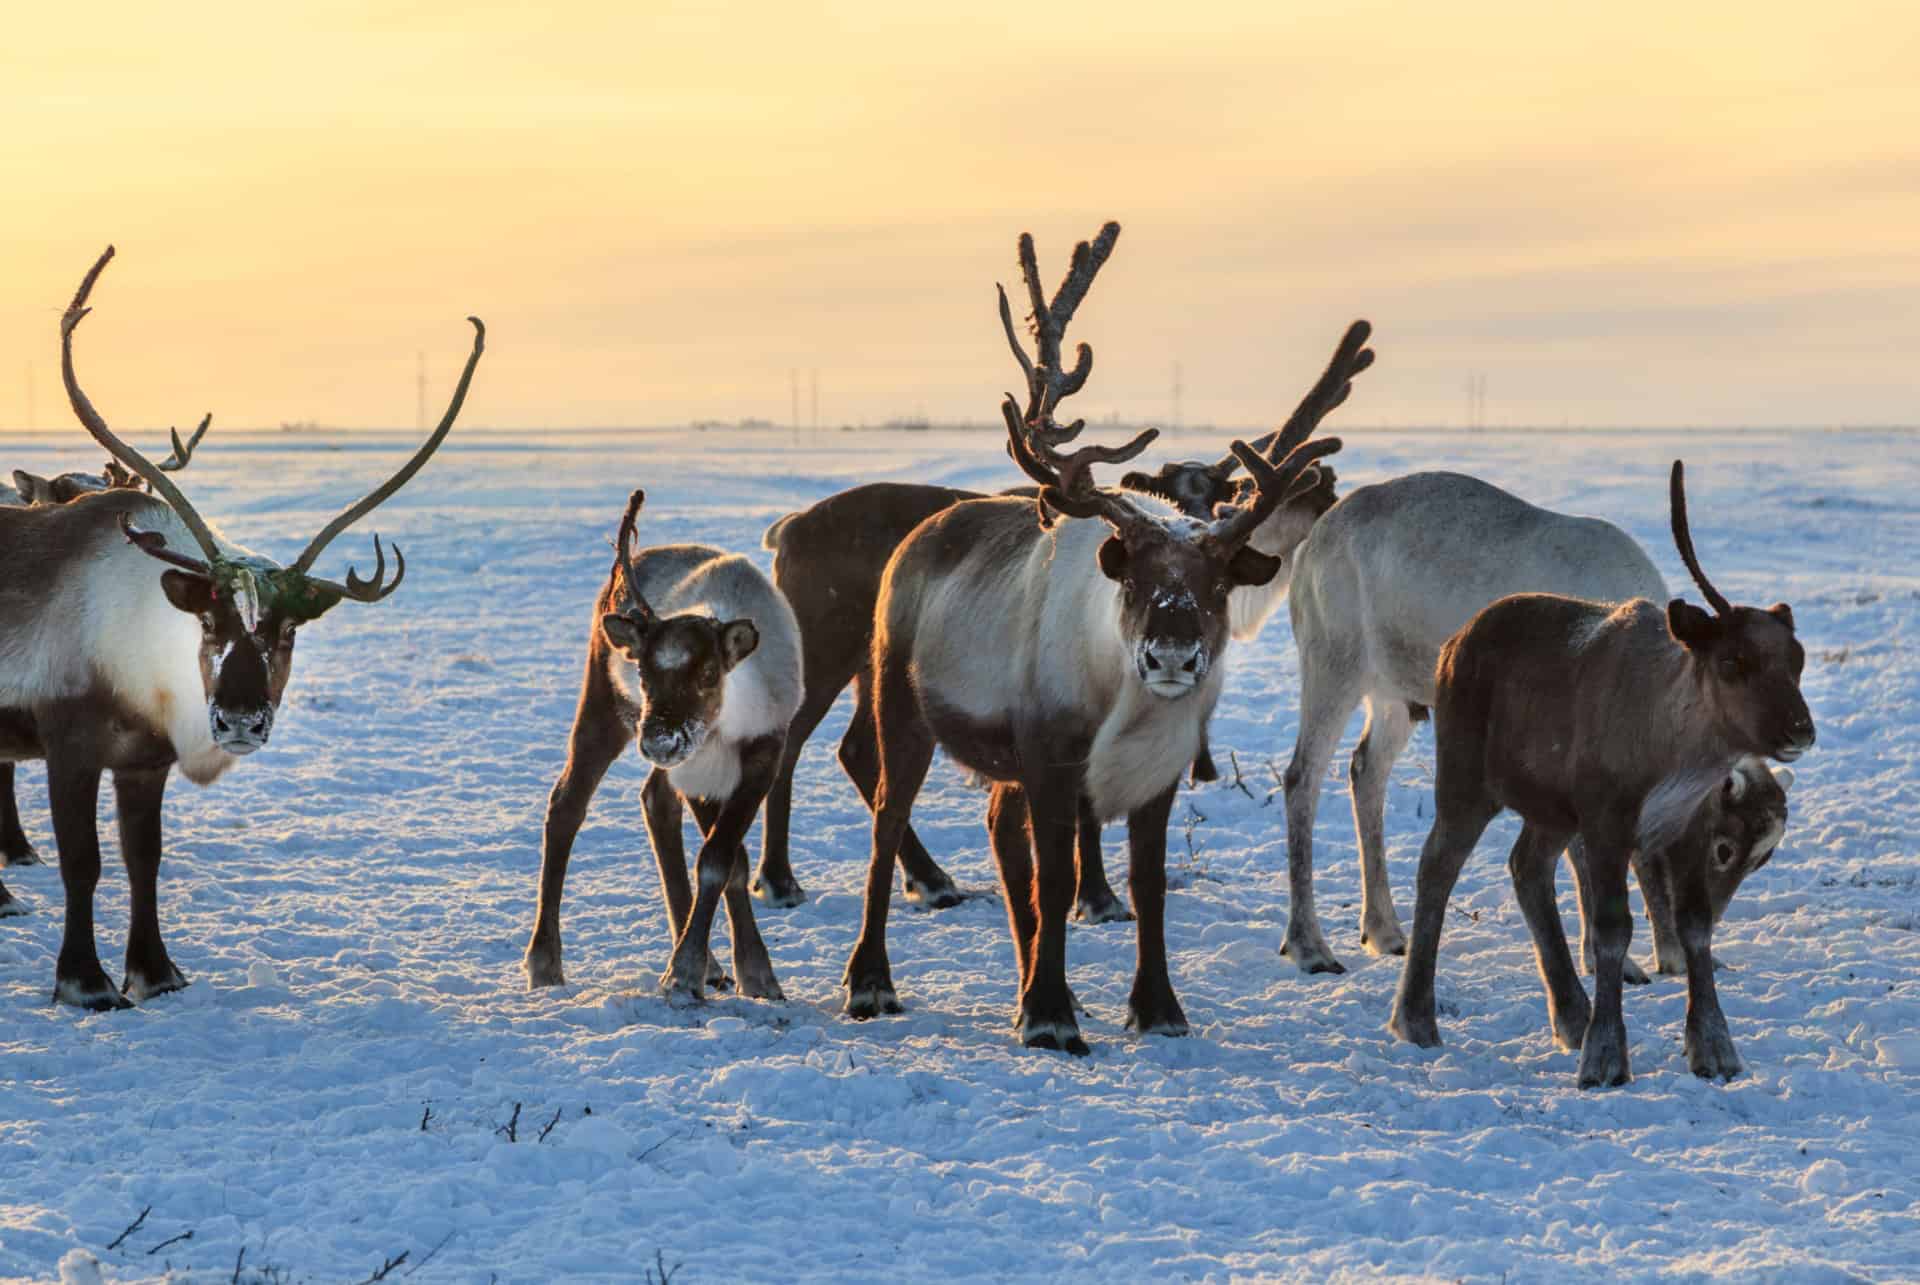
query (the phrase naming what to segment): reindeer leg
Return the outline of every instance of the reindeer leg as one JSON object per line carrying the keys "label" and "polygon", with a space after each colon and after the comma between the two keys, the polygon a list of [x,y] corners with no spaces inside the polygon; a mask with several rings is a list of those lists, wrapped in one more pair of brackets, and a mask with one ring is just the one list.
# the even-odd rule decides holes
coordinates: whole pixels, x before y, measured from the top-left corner
{"label": "reindeer leg", "polygon": [[54,1001],[97,1011],[132,1007],[107,978],[96,951],[92,905],[101,870],[96,821],[101,768],[85,752],[71,753],[58,743],[47,746],[48,787],[66,906],[62,942],[56,965]]}
{"label": "reindeer leg", "polygon": [[1352,806],[1361,857],[1363,899],[1361,923],[1361,945],[1374,955],[1404,955],[1407,943],[1395,908],[1386,863],[1384,813],[1392,766],[1412,735],[1413,720],[1404,701],[1370,694],[1366,699],[1368,713],[1365,729],[1350,762]]}
{"label": "reindeer leg", "polygon": [[1173,786],[1128,816],[1130,894],[1138,913],[1136,975],[1129,1001],[1128,1028],[1144,1035],[1185,1036],[1190,1029],[1171,983],[1165,944],[1166,858],[1166,834],[1177,786]]}
{"label": "reindeer leg", "polygon": [[[0,866],[24,866],[41,864],[41,858],[23,830],[18,811],[14,787],[15,766],[12,762],[0,763]],[[0,918],[9,913],[5,908],[12,899],[0,893]]]}
{"label": "reindeer leg", "polygon": [[[1079,780],[1068,778],[1025,784],[1035,861],[1032,907],[1037,924],[1019,1008],[1019,1033],[1026,1047],[1063,1050],[1082,1057],[1090,1051],[1080,1033],[1066,976],[1066,921],[1072,905],[1075,880],[1074,848],[1079,808]],[[1025,760],[1047,762],[1051,759],[1022,755]]]}
{"label": "reindeer leg", "polygon": [[[667,770],[654,767],[642,789],[643,816],[661,880],[662,892],[669,922],[669,941],[677,946],[683,936],[695,902],[688,877],[683,832],[685,805]],[[702,980],[706,989],[722,990],[733,984],[709,951]],[[692,998],[701,999],[702,992],[696,989]]]}
{"label": "reindeer leg", "polygon": [[[864,669],[856,678],[856,705],[847,731],[839,746],[839,761],[871,810],[880,780],[880,750],[869,676]],[[904,829],[897,854],[901,867],[902,891],[908,901],[936,910],[958,905],[965,898],[952,878],[931,856],[909,823]]]}
{"label": "reindeer leg", "polygon": [[189,982],[171,960],[162,940],[157,915],[157,876],[162,854],[162,804],[169,769],[155,770],[115,770],[113,776],[122,852],[130,884],[130,922],[122,993],[137,1003],[154,995],[183,989]]}
{"label": "reindeer leg", "polygon": [[1547,831],[1528,822],[1510,852],[1508,866],[1516,898],[1532,936],[1537,964],[1547,992],[1550,1023],[1556,1044],[1571,1052],[1580,1049],[1591,1019],[1591,1005],[1572,962],[1558,908],[1554,880],[1559,854],[1567,844],[1567,833]]}
{"label": "reindeer leg", "polygon": [[831,684],[809,674],[802,703],[789,726],[780,763],[768,795],[763,823],[761,858],[751,883],[751,894],[772,906],[784,908],[799,905],[805,900],[805,893],[791,869],[789,849],[793,780],[797,761],[805,745],[834,702],[845,683]]}
{"label": "reindeer leg", "polygon": [[1623,966],[1630,944],[1633,926],[1626,884],[1632,840],[1632,826],[1606,821],[1598,827],[1583,824],[1592,887],[1596,966],[1592,1017],[1583,1044],[1578,1080],[1580,1088],[1621,1086],[1631,1080],[1630,1061],[1622,1004]]}
{"label": "reindeer leg", "polygon": [[1697,850],[1669,853],[1676,928],[1684,951],[1688,991],[1684,1041],[1689,1070],[1703,1079],[1728,1080],[1740,1074],[1742,1068],[1719,1003],[1710,945],[1713,917],[1705,863],[1709,854]]}
{"label": "reindeer leg", "polygon": [[885,930],[895,860],[915,800],[932,760],[936,742],[916,704],[904,658],[891,657],[877,684],[875,709],[882,768],[875,794],[872,846],[861,931],[843,977],[848,993],[844,1010],[857,1021],[902,1010],[891,979],[885,941]]}
{"label": "reindeer leg", "polygon": [[1313,831],[1322,782],[1343,728],[1360,695],[1356,682],[1343,675],[1322,673],[1320,667],[1303,663],[1300,723],[1294,753],[1283,778],[1286,807],[1290,903],[1288,923],[1281,950],[1305,974],[1346,972],[1325,941],[1313,900]]}
{"label": "reindeer leg", "polygon": [[[1584,841],[1576,833],[1565,852],[1575,875],[1577,900],[1580,914],[1582,967],[1588,976],[1596,974],[1595,943],[1591,912],[1594,900]],[[1647,985],[1651,979],[1630,956],[1623,963],[1622,975],[1625,985]]]}
{"label": "reindeer leg", "polygon": [[1436,818],[1423,848],[1417,878],[1413,933],[1396,993],[1388,1029],[1399,1038],[1422,1047],[1435,1047],[1441,1043],[1436,1020],[1434,988],[1437,956],[1446,906],[1459,874],[1479,838],[1499,807],[1489,799],[1468,796],[1445,802],[1436,789]]}
{"label": "reindeer leg", "polygon": [[1093,814],[1090,801],[1082,797],[1079,804],[1076,839],[1077,881],[1075,918],[1092,923],[1131,921],[1135,917],[1112,891],[1105,871],[1100,822]]}
{"label": "reindeer leg", "polygon": [[1636,848],[1631,859],[1631,867],[1641,890],[1653,941],[1653,969],[1655,973],[1672,975],[1685,972],[1687,955],[1679,935],[1675,908],[1674,855],[1667,851],[1647,851]]}
{"label": "reindeer leg", "polygon": [[1034,872],[1028,803],[1020,785],[1004,782],[994,786],[986,813],[989,839],[1000,878],[1016,955],[1017,973],[1014,1023],[1017,1028],[1021,1019],[1017,999],[1025,990],[1030,970],[1032,946],[1039,926],[1034,911],[1033,884]]}
{"label": "reindeer leg", "polygon": [[619,716],[603,675],[595,668],[584,687],[571,734],[567,762],[550,793],[544,829],[542,859],[535,923],[522,961],[530,990],[564,983],[559,912],[572,845],[599,784],[632,735],[632,730]]}
{"label": "reindeer leg", "polygon": [[743,839],[778,768],[782,753],[778,738],[770,737],[742,750],[742,778],[731,796],[723,802],[699,799],[689,801],[705,837],[701,860],[704,888],[707,851],[730,842],[732,855],[723,889],[735,970],[741,995],[780,1002],[785,998],[777,981],[766,946],[759,932],[747,888],[748,859]]}

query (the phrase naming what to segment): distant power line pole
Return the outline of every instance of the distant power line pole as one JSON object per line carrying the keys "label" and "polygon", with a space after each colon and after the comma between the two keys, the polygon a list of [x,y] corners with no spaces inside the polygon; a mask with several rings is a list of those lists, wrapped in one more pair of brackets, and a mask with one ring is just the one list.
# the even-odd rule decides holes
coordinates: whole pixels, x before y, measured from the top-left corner
{"label": "distant power line pole", "polygon": [[815,367],[810,370],[810,428],[812,433],[817,435],[819,430],[819,369]]}
{"label": "distant power line pole", "polygon": [[1467,406],[1465,427],[1470,431],[1482,431],[1486,426],[1486,398],[1487,376],[1482,372],[1469,372],[1466,383]]}
{"label": "distant power line pole", "polygon": [[424,351],[417,352],[416,379],[417,406],[416,411],[416,431],[424,431],[427,421],[427,381]]}
{"label": "distant power line pole", "polygon": [[1171,382],[1171,425],[1178,429],[1182,423],[1183,371],[1182,363],[1176,360],[1172,363]]}

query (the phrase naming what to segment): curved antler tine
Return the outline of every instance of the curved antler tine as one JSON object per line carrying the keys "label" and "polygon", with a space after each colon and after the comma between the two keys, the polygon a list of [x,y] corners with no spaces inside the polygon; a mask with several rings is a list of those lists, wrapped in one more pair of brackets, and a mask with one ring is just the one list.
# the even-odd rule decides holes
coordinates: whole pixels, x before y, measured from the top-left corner
{"label": "curved antler tine", "polygon": [[1100,268],[1113,252],[1121,226],[1115,221],[1108,221],[1091,243],[1083,241],[1075,245],[1068,272],[1057,291],[1048,311],[1058,334],[1074,314]]}
{"label": "curved antler tine", "polygon": [[637,612],[642,619],[652,619],[654,612],[639,589],[639,572],[633,556],[636,540],[637,517],[646,499],[644,489],[636,488],[631,493],[616,536],[616,556],[624,581],[631,610]]}
{"label": "curved antler tine", "polygon": [[167,549],[164,533],[132,527],[130,514],[122,511],[118,516],[118,524],[127,541],[158,560],[202,576],[211,577],[211,569],[208,563]]}
{"label": "curved antler tine", "polygon": [[161,470],[170,472],[182,469],[189,463],[193,452],[207,432],[211,419],[211,412],[207,412],[189,438],[183,443],[176,429],[170,428],[173,453],[169,458],[158,465]]}
{"label": "curved antler tine", "polygon": [[1301,443],[1277,466],[1245,441],[1235,440],[1230,446],[1238,461],[1247,469],[1255,488],[1253,496],[1216,520],[1208,533],[1209,539],[1230,549],[1247,540],[1269,516],[1283,504],[1317,485],[1317,477],[1301,485],[1315,460],[1339,451],[1344,444],[1339,437]]}
{"label": "curved antler tine", "polygon": [[109,246],[85,276],[61,320],[62,376],[72,409],[90,435],[121,463],[146,480],[150,488],[171,506],[211,562],[219,557],[219,547],[210,530],[169,477],[111,431],[79,385],[73,359],[72,336],[80,321],[91,311],[86,302],[97,279],[114,256],[114,247]]}
{"label": "curved antler tine", "polygon": [[1015,329],[1008,297],[1003,285],[996,283],[996,288],[998,295],[998,308],[1008,342],[1030,386],[1034,372],[1033,363],[1024,350],[1020,342]]}
{"label": "curved antler tine", "polygon": [[1038,365],[1051,367],[1057,360],[1057,335],[1051,335],[1051,317],[1040,280],[1034,242],[1031,234],[1023,232],[1018,239],[1017,252],[1030,303],[1030,319],[1036,342]]}
{"label": "curved antler tine", "polygon": [[1059,383],[1059,390],[1057,396],[1062,398],[1079,392],[1084,385],[1092,370],[1093,356],[1090,345],[1081,341],[1077,346],[1075,366],[1063,376]]}
{"label": "curved antler tine", "polygon": [[1724,616],[1731,613],[1732,605],[1710,582],[1699,564],[1691,537],[1687,516],[1684,486],[1684,467],[1681,460],[1675,459],[1670,476],[1670,499],[1672,531],[1677,548],[1688,571],[1705,598],[1718,614]]}
{"label": "curved antler tine", "polygon": [[291,570],[306,573],[326,546],[345,529],[380,505],[409,481],[437,450],[452,427],[463,405],[475,369],[484,350],[485,325],[478,317],[470,316],[466,319],[474,326],[475,334],[472,349],[445,414],[431,435],[407,462],[387,481],[333,519],[309,544],[292,566]]}
{"label": "curved antler tine", "polygon": [[384,555],[380,538],[377,533],[373,536],[376,553],[376,570],[371,580],[359,578],[354,567],[349,565],[346,581],[348,596],[360,601],[371,602],[380,600],[396,591],[404,577],[405,567],[404,556],[399,546],[395,545],[396,573],[392,582],[383,585],[385,574]]}

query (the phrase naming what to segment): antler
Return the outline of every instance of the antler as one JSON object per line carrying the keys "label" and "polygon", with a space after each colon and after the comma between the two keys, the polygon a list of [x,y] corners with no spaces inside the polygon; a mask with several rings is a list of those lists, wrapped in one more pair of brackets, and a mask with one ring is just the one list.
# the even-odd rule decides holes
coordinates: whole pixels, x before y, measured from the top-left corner
{"label": "antler", "polygon": [[631,494],[616,536],[616,567],[623,575],[629,601],[629,610],[644,620],[651,619],[654,613],[639,589],[639,577],[633,550],[638,514],[645,501],[645,490],[636,488]]}
{"label": "antler", "polygon": [[1124,496],[1095,487],[1090,472],[1092,464],[1122,462],[1136,457],[1158,436],[1158,429],[1146,429],[1123,447],[1089,445],[1063,456],[1057,448],[1075,439],[1084,428],[1084,419],[1064,426],[1055,423],[1053,412],[1061,400],[1081,390],[1092,368],[1091,346],[1079,343],[1074,368],[1062,370],[1061,341],[1065,329],[1117,241],[1119,224],[1109,221],[1092,242],[1080,241],[1073,251],[1070,267],[1050,304],[1044,296],[1032,236],[1023,232],[1018,243],[1019,260],[1032,309],[1029,320],[1037,351],[1031,360],[1018,340],[1005,287],[997,285],[999,312],[1007,339],[1027,381],[1028,397],[1024,413],[1012,393],[1005,396],[1001,409],[1009,431],[1008,453],[1028,476],[1041,485],[1041,525],[1051,526],[1049,507],[1075,517],[1100,516],[1119,524],[1141,516]]}
{"label": "antler", "polygon": [[161,462],[158,467],[164,471],[176,471],[185,467],[189,463],[193,453],[210,426],[211,412],[207,412],[198,426],[184,443],[175,428],[169,428],[173,453],[168,460]]}
{"label": "antler", "polygon": [[1313,461],[1341,450],[1342,440],[1337,437],[1299,443],[1277,467],[1268,458],[1242,440],[1231,443],[1232,455],[1247,468],[1255,484],[1254,496],[1247,502],[1232,506],[1209,527],[1206,538],[1217,547],[1228,551],[1244,543],[1277,508],[1312,489],[1320,481]]}
{"label": "antler", "polygon": [[118,523],[127,541],[155,558],[207,578],[212,579],[212,570],[209,563],[173,551],[167,548],[164,534],[132,527],[130,514],[122,511],[118,516]]}
{"label": "antler", "polygon": [[140,476],[174,510],[211,562],[220,558],[219,547],[210,530],[168,475],[115,435],[99,415],[79,385],[72,355],[72,332],[90,311],[87,302],[94,284],[116,252],[110,244],[85,276],[61,320],[63,378],[72,408],[86,429],[114,458]]}
{"label": "antler", "polygon": [[1719,615],[1726,616],[1732,612],[1732,604],[1709,582],[1698,561],[1691,538],[1687,517],[1684,487],[1684,469],[1682,461],[1676,459],[1673,464],[1670,477],[1671,526],[1676,545],[1686,567],[1704,597]]}
{"label": "antler", "polygon": [[[1270,462],[1278,462],[1290,456],[1293,450],[1308,439],[1326,415],[1343,403],[1350,394],[1352,379],[1371,366],[1375,358],[1374,351],[1365,346],[1371,334],[1371,324],[1364,319],[1354,321],[1348,328],[1324,371],[1281,428],[1254,443]],[[1230,475],[1239,465],[1238,455],[1230,451],[1213,466],[1221,476]]]}
{"label": "antler", "polygon": [[[310,543],[290,568],[296,572],[307,573],[319,555],[336,536],[377,507],[409,481],[436,451],[452,427],[461,409],[477,364],[484,350],[485,326],[478,317],[468,316],[475,333],[472,349],[446,412],[437,427],[415,454],[387,481],[333,519]],[[349,569],[347,596],[363,601],[375,601],[385,593],[370,599],[350,590],[356,578]],[[404,561],[396,544],[396,558],[403,571]],[[397,576],[387,593],[399,584]],[[376,554],[378,559],[379,548],[376,536]]]}

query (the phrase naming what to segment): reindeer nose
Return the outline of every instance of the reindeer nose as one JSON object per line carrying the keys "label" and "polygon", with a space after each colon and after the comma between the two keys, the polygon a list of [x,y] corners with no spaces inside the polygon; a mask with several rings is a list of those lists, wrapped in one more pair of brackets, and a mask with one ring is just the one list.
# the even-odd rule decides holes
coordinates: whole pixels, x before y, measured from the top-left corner
{"label": "reindeer nose", "polygon": [[1146,676],[1183,674],[1197,677],[1204,672],[1203,648],[1198,641],[1158,640],[1146,643],[1141,652]]}

